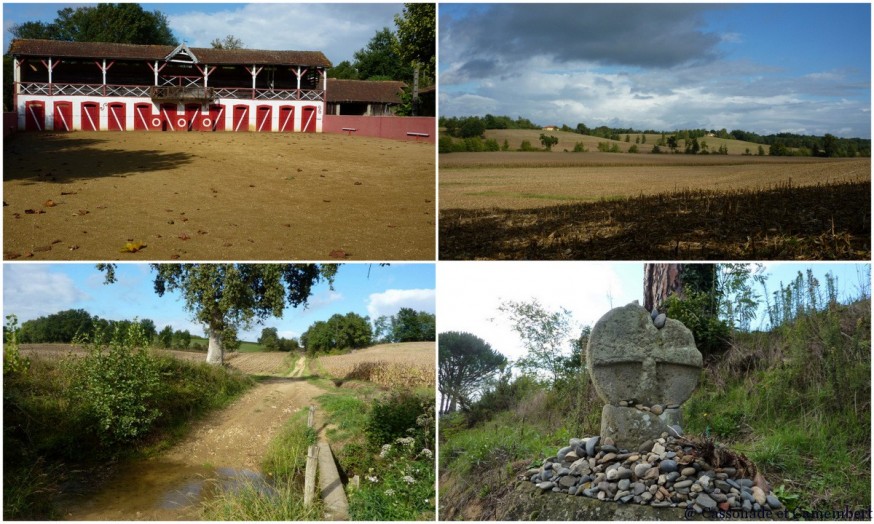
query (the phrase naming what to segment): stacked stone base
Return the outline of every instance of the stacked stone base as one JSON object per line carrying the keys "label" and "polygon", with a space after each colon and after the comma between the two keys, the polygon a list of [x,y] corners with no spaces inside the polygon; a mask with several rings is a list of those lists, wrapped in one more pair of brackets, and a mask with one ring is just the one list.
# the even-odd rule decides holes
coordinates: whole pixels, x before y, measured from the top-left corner
{"label": "stacked stone base", "polygon": [[548,458],[541,467],[529,469],[523,477],[537,486],[540,490],[626,504],[632,503],[660,507],[690,508],[698,513],[724,511],[751,513],[783,509],[780,501],[772,493],[767,493],[751,479],[740,478],[737,471],[732,467],[715,468],[703,461],[694,446],[663,433],[659,438],[647,442],[631,450],[618,447],[596,436],[586,439],[571,439],[569,446],[560,449],[555,457]]}

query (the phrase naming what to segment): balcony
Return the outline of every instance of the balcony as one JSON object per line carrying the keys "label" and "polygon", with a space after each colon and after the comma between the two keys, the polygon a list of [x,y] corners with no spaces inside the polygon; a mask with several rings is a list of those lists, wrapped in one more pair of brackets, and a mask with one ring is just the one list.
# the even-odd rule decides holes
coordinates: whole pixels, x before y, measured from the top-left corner
{"label": "balcony", "polygon": [[175,86],[152,86],[149,90],[149,95],[152,100],[159,102],[182,102],[191,101],[205,103],[214,101],[216,97],[213,88],[194,86],[183,87]]}
{"label": "balcony", "polygon": [[201,102],[222,99],[257,100],[279,100],[324,102],[326,91],[318,89],[264,89],[213,87],[205,88],[201,86],[195,87],[134,85],[49,83],[31,82],[19,82],[18,95],[80,96],[129,97],[151,98],[156,101],[196,101]]}

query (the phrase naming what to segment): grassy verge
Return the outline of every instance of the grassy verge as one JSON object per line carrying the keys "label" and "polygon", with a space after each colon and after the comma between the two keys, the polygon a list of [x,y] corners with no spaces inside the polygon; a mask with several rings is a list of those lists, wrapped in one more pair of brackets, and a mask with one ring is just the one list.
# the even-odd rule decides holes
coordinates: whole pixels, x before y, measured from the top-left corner
{"label": "grassy verge", "polygon": [[323,513],[318,501],[307,508],[303,502],[303,483],[307,448],[317,440],[314,430],[306,427],[306,412],[302,411],[289,419],[280,433],[272,442],[262,463],[262,470],[268,481],[263,484],[248,482],[232,490],[219,493],[204,505],[202,517],[206,520],[256,521],[308,521],[319,520]]}
{"label": "grassy verge", "polygon": [[870,302],[864,301],[805,316],[773,333],[742,334],[736,337],[734,346],[719,365],[708,370],[704,383],[685,406],[688,431],[708,435],[748,455],[775,487],[789,509],[865,508],[870,501],[870,328]]}
{"label": "grassy verge", "polygon": [[318,398],[327,415],[328,436],[335,445],[335,452],[342,469],[349,478],[358,477],[360,488],[349,490],[350,518],[357,521],[372,520],[433,520],[435,512],[435,465],[433,456],[434,420],[433,389],[427,388],[417,393],[398,391],[386,394],[380,392],[372,385],[361,383],[360,387],[337,389]]}
{"label": "grassy verge", "polygon": [[[151,454],[166,447],[186,432],[192,422],[209,411],[223,407],[236,398],[253,383],[250,379],[236,371],[135,351],[136,359],[116,355],[114,370],[127,369],[125,373],[110,376],[90,357],[49,360],[36,359],[13,370],[4,370],[3,404],[4,478],[4,519],[43,519],[57,517],[52,506],[52,499],[69,475],[117,460]],[[137,365],[148,369],[148,396],[140,389],[119,387],[137,383],[127,381],[128,375],[137,376]],[[122,397],[127,404],[111,401]],[[6,349],[16,345],[7,340]]]}

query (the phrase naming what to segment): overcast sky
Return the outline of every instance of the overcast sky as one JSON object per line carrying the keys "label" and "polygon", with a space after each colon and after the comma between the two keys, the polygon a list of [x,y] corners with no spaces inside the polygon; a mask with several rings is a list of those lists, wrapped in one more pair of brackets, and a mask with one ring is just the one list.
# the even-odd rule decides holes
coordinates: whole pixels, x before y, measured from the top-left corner
{"label": "overcast sky", "polygon": [[[80,263],[66,264],[6,263],[3,269],[3,314],[16,314],[20,322],[68,309],[84,309],[92,315],[114,320],[148,318],[154,321],[159,330],[169,324],[176,330],[188,330],[192,335],[204,336],[203,326],[191,320],[179,293],[168,293],[160,298],[153,289],[154,274],[147,264],[118,264],[118,283],[105,285],[103,273],[97,271],[94,264]],[[240,340],[256,341],[263,327],[276,327],[282,337],[297,337],[316,321],[326,320],[335,313],[343,314],[354,312],[374,319],[382,315],[392,316],[403,307],[435,313],[435,264],[393,264],[384,266],[361,263],[351,263],[340,266],[332,291],[325,283],[318,284],[314,289],[307,308],[286,308],[282,318],[269,317],[265,323],[239,335]]]}
{"label": "overcast sky", "polygon": [[[375,33],[385,27],[395,30],[394,15],[403,13],[403,5],[398,3],[361,4],[319,3],[315,4],[269,3],[238,4],[234,3],[140,3],[146,11],[161,11],[168,16],[170,27],[177,39],[193,47],[209,47],[211,40],[231,34],[242,40],[247,48],[279,50],[307,50],[322,51],[335,65],[344,60],[352,61],[355,52],[366,46]],[[19,3],[3,3],[4,50],[8,49],[11,38],[9,31],[13,24],[39,20],[46,22],[52,22],[61,8],[97,4]]]}
{"label": "overcast sky", "polygon": [[[643,305],[643,263],[557,262],[441,262],[437,268],[438,295],[437,300],[437,316],[438,332],[459,331],[471,333],[481,338],[513,361],[526,354],[519,339],[497,308],[506,300],[527,301],[536,299],[551,312],[566,307],[571,313],[575,323],[573,336],[578,337],[583,326],[591,326],[612,308],[622,306],[636,300]],[[829,271],[838,278],[839,296],[843,299],[858,298],[862,284],[870,294],[870,264],[826,263],[793,263],[767,262],[764,267],[770,293],[793,280],[799,272],[811,267],[825,289],[824,275]],[[751,327],[756,330],[767,326],[767,315],[762,307]],[[755,292],[762,295],[762,290],[756,286]]]}
{"label": "overcast sky", "polygon": [[741,129],[763,133],[785,132],[870,138],[871,19],[869,4],[456,4],[439,3],[439,108],[441,116],[493,115],[523,116],[539,124],[629,127],[668,130],[684,128]]}

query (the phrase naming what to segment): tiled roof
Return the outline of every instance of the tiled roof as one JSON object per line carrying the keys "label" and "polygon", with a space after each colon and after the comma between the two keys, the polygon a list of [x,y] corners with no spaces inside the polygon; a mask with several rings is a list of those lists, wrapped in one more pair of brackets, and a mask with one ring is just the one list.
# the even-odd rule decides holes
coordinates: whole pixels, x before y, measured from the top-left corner
{"label": "tiled roof", "polygon": [[[91,42],[75,42],[29,39],[15,39],[10,46],[10,54],[17,56],[53,57],[70,58],[102,58],[128,60],[162,60],[174,50],[175,46],[153,45],[143,45]],[[244,49],[232,50],[205,48],[190,48],[191,52],[196,56],[199,62],[211,65],[230,64],[291,65],[322,67],[332,67],[331,63],[321,51],[288,51]]]}
{"label": "tiled roof", "polygon": [[327,99],[328,103],[357,102],[396,103],[401,103],[400,95],[406,84],[400,81],[372,81],[339,79],[329,78],[327,85]]}

